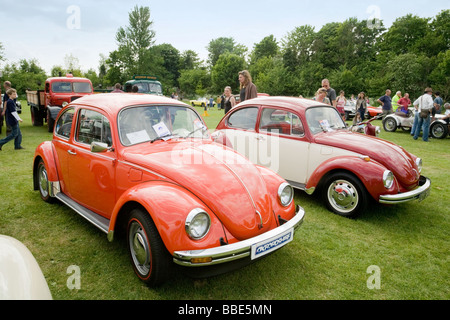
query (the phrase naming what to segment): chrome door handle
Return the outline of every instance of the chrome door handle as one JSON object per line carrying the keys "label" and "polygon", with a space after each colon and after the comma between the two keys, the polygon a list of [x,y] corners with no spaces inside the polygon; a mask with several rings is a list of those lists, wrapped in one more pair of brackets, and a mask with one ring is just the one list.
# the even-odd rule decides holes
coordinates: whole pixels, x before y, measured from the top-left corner
{"label": "chrome door handle", "polygon": [[265,137],[263,136],[258,136],[257,135],[256,140],[260,141],[264,141],[265,139]]}
{"label": "chrome door handle", "polygon": [[71,155],[76,155],[76,152],[71,150],[68,150],[68,153]]}

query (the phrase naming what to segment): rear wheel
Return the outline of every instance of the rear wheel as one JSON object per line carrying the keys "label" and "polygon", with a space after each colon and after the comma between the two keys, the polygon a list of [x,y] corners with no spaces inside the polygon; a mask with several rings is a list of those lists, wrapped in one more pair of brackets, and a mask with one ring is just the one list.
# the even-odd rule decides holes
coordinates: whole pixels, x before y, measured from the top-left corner
{"label": "rear wheel", "polygon": [[142,281],[151,286],[161,285],[168,277],[171,264],[170,257],[153,221],[148,213],[140,209],[133,209],[128,220],[127,233],[127,245],[130,257],[135,273]]}
{"label": "rear wheel", "polygon": [[339,215],[350,218],[354,218],[361,214],[366,209],[368,201],[368,195],[364,186],[356,177],[351,174],[344,172],[340,173],[334,173],[326,179],[322,193],[325,202],[328,209]]}
{"label": "rear wheel", "polygon": [[448,126],[449,125],[438,122],[436,122],[431,126],[430,131],[432,137],[438,139],[444,139],[448,134]]}

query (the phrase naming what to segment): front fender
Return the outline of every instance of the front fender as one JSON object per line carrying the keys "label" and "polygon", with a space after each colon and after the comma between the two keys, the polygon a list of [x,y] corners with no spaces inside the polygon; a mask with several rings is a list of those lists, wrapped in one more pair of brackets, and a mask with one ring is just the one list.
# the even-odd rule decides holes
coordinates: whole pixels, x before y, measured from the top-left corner
{"label": "front fender", "polygon": [[[220,246],[220,238],[226,238],[222,224],[219,220],[207,206],[194,195],[184,188],[176,184],[164,181],[150,181],[132,187],[121,195],[117,202],[110,220],[109,234],[119,227],[118,222],[120,217],[127,214],[128,208],[138,205],[144,208],[150,215],[168,251],[172,254],[176,251],[183,250],[198,250],[207,247]],[[211,227],[209,232],[203,239],[196,241],[189,238],[185,230],[185,221],[188,214],[195,208],[200,208],[206,211],[209,215],[211,219]]]}
{"label": "front fender", "polygon": [[343,171],[350,172],[356,176],[364,185],[369,194],[377,201],[379,200],[379,196],[383,194],[391,194],[399,192],[399,187],[396,178],[393,185],[390,189],[385,189],[383,182],[383,174],[387,169],[379,163],[366,157],[360,156],[345,156],[343,157],[338,157],[327,160],[317,167],[308,180],[305,190],[309,193],[313,193],[314,191],[328,174],[338,171]]}
{"label": "front fender", "polygon": [[38,183],[36,173],[37,168],[40,158],[44,161],[47,171],[48,180],[52,182],[59,181],[55,156],[55,154],[53,151],[53,145],[51,141],[42,142],[36,149],[34,157],[33,166],[33,186],[34,190],[38,190]]}

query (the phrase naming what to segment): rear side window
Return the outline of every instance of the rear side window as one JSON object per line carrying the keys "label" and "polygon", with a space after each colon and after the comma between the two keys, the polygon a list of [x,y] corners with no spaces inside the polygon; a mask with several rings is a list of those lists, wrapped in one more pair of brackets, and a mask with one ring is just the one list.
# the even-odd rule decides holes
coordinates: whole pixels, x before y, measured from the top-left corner
{"label": "rear side window", "polygon": [[60,136],[64,137],[68,139],[70,136],[71,129],[73,121],[74,115],[74,110],[73,108],[69,108],[62,114],[59,117],[55,127],[55,133]]}
{"label": "rear side window", "polygon": [[248,107],[250,108],[245,108],[237,111],[230,115],[228,119],[228,125],[229,127],[242,129],[249,130],[255,130],[256,121],[257,121],[258,112],[258,108],[256,107]]}

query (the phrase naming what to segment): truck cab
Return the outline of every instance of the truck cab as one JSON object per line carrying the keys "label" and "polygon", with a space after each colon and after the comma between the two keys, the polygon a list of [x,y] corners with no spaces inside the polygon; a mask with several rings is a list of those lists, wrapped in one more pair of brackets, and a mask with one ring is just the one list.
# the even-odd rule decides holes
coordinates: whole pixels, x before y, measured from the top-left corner
{"label": "truck cab", "polygon": [[163,95],[162,84],[159,82],[157,77],[152,75],[135,75],[132,80],[127,81],[124,86],[126,92],[133,92],[133,86],[136,86],[138,90],[137,92],[140,93],[152,94],[161,96]]}

